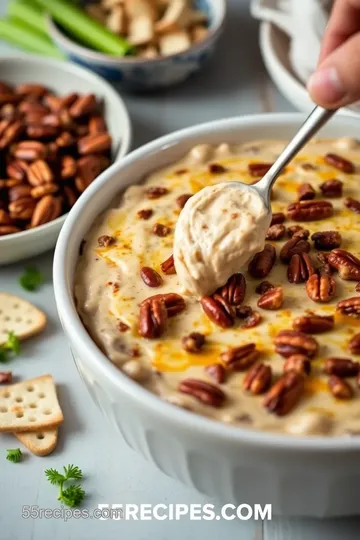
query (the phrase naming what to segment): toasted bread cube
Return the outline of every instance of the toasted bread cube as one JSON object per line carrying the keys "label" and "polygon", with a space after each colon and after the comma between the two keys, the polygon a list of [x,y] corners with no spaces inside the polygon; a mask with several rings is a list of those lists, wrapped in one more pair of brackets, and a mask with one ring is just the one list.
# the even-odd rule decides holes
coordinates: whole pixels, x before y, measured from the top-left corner
{"label": "toasted bread cube", "polygon": [[189,34],[185,31],[178,31],[170,33],[160,36],[159,41],[160,53],[164,56],[168,56],[182,52],[186,50],[191,47],[191,42]]}
{"label": "toasted bread cube", "polygon": [[149,43],[153,41],[154,35],[154,25],[152,19],[146,15],[142,15],[137,17],[130,20],[128,30],[128,39],[131,44],[136,46],[140,45],[144,45]]}
{"label": "toasted bread cube", "polygon": [[127,16],[131,19],[137,19],[144,16],[148,17],[151,21],[155,21],[158,16],[158,8],[156,0],[124,0],[124,6]]}
{"label": "toasted bread cube", "polygon": [[114,7],[107,17],[106,20],[106,24],[107,28],[116,34],[126,34],[126,15],[124,9],[119,5]]}
{"label": "toasted bread cube", "polygon": [[204,26],[200,25],[195,25],[191,30],[191,36],[193,43],[198,43],[202,41],[207,37],[208,33],[208,29]]}

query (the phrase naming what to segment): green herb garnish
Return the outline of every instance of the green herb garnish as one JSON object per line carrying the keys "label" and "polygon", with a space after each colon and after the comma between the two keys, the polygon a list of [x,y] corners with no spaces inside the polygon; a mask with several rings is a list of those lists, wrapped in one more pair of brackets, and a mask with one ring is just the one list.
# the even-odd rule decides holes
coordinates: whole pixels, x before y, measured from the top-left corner
{"label": "green herb garnish", "polygon": [[24,272],[19,281],[22,287],[26,290],[31,292],[36,290],[39,286],[43,284],[44,280],[44,276],[37,268],[33,267],[27,267]]}
{"label": "green herb garnish", "polygon": [[54,485],[58,485],[60,489],[58,500],[67,506],[74,507],[79,505],[83,500],[85,496],[85,492],[81,486],[72,484],[65,489],[64,488],[65,483],[72,480],[82,480],[82,471],[77,466],[69,465],[67,467],[63,467],[64,471],[64,474],[59,473],[56,469],[49,469],[45,470],[45,474],[50,483]]}
{"label": "green herb garnish", "polygon": [[16,335],[12,331],[8,333],[8,338],[6,342],[0,347],[0,363],[5,363],[9,360],[9,356],[15,356],[19,354],[21,349],[20,342]]}
{"label": "green herb garnish", "polygon": [[17,449],[7,449],[7,454],[6,459],[14,463],[17,463],[21,461],[23,456],[21,451],[20,448],[15,448]]}

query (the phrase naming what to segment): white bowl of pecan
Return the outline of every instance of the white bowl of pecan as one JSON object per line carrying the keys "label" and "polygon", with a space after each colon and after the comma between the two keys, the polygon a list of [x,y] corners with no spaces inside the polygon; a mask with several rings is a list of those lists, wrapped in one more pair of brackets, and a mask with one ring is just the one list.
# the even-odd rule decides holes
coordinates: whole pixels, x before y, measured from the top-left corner
{"label": "white bowl of pecan", "polygon": [[[273,514],[295,516],[341,516],[359,513],[360,485],[356,467],[360,445],[360,392],[359,387],[360,319],[359,298],[360,262],[358,257],[360,144],[356,139],[359,127],[355,119],[338,117],[322,130],[321,139],[314,140],[278,178],[272,202],[273,223],[268,232],[265,249],[204,302],[185,295],[178,288],[176,269],[171,266],[172,227],[187,198],[205,186],[240,177],[244,182],[255,182],[265,172],[304,118],[299,114],[269,114],[212,122],[171,134],[138,149],[100,176],[75,205],[60,234],[54,261],[54,288],[59,315],[79,371],[92,397],[109,420],[112,429],[122,434],[127,443],[167,474],[223,502],[272,504]],[[126,191],[120,206],[113,208],[120,190]]]}
{"label": "white bowl of pecan", "polygon": [[128,152],[131,140],[131,128],[128,113],[121,98],[108,83],[84,68],[69,63],[30,56],[18,56],[0,59],[0,145],[2,158],[0,188],[0,264],[6,264],[39,254],[54,247],[59,232],[68,212],[81,194],[95,178],[113,162]]}

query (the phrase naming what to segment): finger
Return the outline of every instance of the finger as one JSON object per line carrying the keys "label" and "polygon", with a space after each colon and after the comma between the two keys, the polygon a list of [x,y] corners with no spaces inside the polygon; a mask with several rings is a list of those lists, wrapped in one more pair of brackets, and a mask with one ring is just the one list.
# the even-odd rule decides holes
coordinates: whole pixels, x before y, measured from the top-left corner
{"label": "finger", "polygon": [[331,108],[335,108],[347,105],[360,99],[360,32],[350,38],[328,56],[310,78],[307,87],[311,97],[315,102],[324,107]]}

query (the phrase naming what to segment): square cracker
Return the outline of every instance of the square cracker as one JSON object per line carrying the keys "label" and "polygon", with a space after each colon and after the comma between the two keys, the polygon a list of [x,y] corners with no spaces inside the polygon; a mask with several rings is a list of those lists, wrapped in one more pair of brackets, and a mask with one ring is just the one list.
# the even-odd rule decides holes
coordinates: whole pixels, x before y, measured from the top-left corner
{"label": "square cracker", "polygon": [[58,439],[58,427],[49,429],[38,432],[19,432],[14,434],[17,438],[29,451],[38,456],[44,456],[48,455],[53,452],[57,445]]}
{"label": "square cracker", "polygon": [[42,311],[25,300],[9,293],[0,292],[0,346],[6,342],[8,338],[8,333],[12,331],[21,341],[41,332],[46,327],[46,316]]}
{"label": "square cracker", "polygon": [[40,431],[51,427],[55,427],[63,421],[63,415],[57,399],[55,384],[51,375],[44,375],[33,379],[20,382],[0,389],[0,432],[17,432]]}

